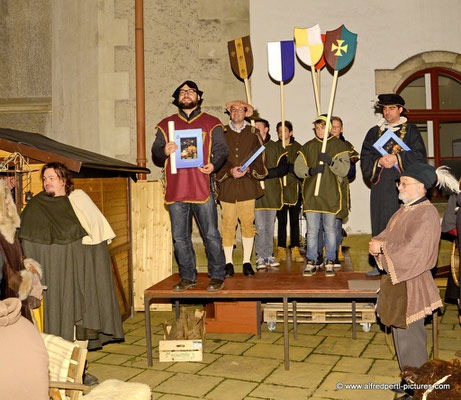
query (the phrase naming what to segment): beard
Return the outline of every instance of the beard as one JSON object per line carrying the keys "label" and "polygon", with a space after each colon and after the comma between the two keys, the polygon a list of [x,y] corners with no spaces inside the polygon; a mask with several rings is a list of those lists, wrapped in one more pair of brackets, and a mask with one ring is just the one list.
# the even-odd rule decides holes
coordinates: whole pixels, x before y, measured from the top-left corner
{"label": "beard", "polygon": [[405,204],[411,203],[409,202],[412,201],[408,198],[404,192],[399,192],[398,198]]}
{"label": "beard", "polygon": [[49,191],[45,186],[44,190],[45,189],[46,196],[51,197],[55,197],[56,195],[56,193],[51,187]]}
{"label": "beard", "polygon": [[198,100],[193,100],[189,99],[189,102],[185,103],[183,98],[183,100],[178,103],[180,108],[183,109],[191,109],[195,108],[198,104]]}

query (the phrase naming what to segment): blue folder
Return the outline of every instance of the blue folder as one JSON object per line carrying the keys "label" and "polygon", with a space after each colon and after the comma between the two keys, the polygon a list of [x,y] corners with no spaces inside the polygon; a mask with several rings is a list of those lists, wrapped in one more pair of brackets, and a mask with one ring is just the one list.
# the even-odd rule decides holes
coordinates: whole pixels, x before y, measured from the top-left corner
{"label": "blue folder", "polygon": [[252,162],[265,150],[265,146],[263,144],[250,158],[249,160],[245,162],[243,166],[240,168],[240,172],[241,172],[245,171]]}

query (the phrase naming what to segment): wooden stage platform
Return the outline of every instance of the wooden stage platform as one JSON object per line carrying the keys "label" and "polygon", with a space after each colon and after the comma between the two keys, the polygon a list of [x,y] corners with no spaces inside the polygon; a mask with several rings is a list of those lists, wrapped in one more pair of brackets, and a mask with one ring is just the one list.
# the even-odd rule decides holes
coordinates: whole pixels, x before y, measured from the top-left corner
{"label": "wooden stage platform", "polygon": [[[257,273],[252,277],[247,277],[238,272],[232,277],[225,280],[224,288],[220,291],[211,293],[206,291],[206,287],[209,281],[207,274],[203,273],[198,273],[196,286],[183,292],[173,292],[172,288],[180,279],[179,274],[175,274],[150,287],[144,291],[146,338],[148,365],[152,367],[152,342],[149,305],[156,300],[168,299],[176,303],[177,313],[180,299],[236,299],[257,301],[258,329],[258,338],[260,335],[261,301],[272,299],[281,299],[283,304],[284,345],[285,349],[285,369],[289,369],[288,301],[290,298],[293,303],[293,312],[296,310],[296,299],[335,299],[341,301],[352,302],[352,316],[353,338],[356,334],[356,299],[377,299],[376,290],[350,289],[350,282],[366,283],[366,281],[376,281],[380,279],[367,277],[364,272],[337,272],[335,277],[326,277],[324,273],[320,272],[310,277],[304,277],[301,273],[285,272],[275,273]],[[293,325],[296,329],[296,321]]]}

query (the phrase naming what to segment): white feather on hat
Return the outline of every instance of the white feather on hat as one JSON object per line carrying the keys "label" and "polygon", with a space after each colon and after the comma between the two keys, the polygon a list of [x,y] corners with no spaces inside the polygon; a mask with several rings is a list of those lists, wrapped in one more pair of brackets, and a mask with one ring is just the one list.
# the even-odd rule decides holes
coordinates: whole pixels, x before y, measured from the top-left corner
{"label": "white feather on hat", "polygon": [[452,175],[450,171],[451,171],[449,167],[445,166],[441,166],[436,169],[437,181],[436,186],[440,189],[446,189],[456,194],[460,194],[460,182],[456,178],[456,177]]}

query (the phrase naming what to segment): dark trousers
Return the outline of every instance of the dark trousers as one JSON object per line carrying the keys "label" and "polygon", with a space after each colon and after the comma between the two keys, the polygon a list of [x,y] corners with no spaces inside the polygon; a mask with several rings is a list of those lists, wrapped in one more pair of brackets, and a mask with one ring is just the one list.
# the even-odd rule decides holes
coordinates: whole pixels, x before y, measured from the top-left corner
{"label": "dark trousers", "polygon": [[287,247],[286,241],[287,235],[287,215],[289,212],[290,224],[290,248],[295,247],[299,247],[299,216],[301,209],[301,202],[298,200],[297,204],[292,206],[284,205],[281,210],[277,211],[278,231],[278,247]]}
{"label": "dark trousers", "polygon": [[392,331],[396,353],[400,369],[402,370],[404,366],[416,367],[417,368],[421,367],[428,359],[427,350],[427,336],[424,324],[424,318],[411,323],[406,329],[392,327]]}

